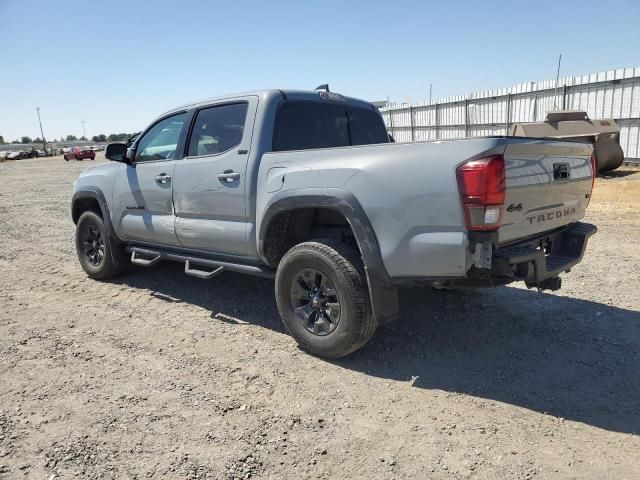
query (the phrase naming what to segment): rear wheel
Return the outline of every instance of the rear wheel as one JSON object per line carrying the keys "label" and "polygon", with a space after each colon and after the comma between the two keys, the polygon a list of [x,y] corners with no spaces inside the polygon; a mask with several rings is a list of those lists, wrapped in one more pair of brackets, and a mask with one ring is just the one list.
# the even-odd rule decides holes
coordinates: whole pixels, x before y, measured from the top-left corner
{"label": "rear wheel", "polygon": [[276,299],[280,315],[289,332],[303,349],[317,356],[328,358],[337,358],[342,357],[362,347],[374,334],[376,326],[371,310],[365,276],[359,253],[344,243],[330,239],[322,239],[308,242],[297,245],[287,252],[279,264],[276,276]]}
{"label": "rear wheel", "polygon": [[79,218],[76,228],[76,248],[79,261],[83,269],[89,277],[97,279],[105,279],[113,277],[120,273],[121,269],[114,264],[105,226],[101,217],[93,211],[86,211]]}

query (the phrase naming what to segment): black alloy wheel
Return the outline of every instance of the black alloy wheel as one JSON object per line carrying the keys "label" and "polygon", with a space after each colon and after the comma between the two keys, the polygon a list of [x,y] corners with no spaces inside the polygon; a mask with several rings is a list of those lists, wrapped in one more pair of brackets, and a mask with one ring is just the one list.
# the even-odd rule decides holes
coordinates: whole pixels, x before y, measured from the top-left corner
{"label": "black alloy wheel", "polygon": [[291,305],[298,321],[300,321],[306,330],[315,335],[324,336],[334,331],[340,320],[340,302],[337,291],[328,276],[315,268],[306,268],[296,274],[292,283],[290,294]]}
{"label": "black alloy wheel", "polygon": [[90,225],[85,231],[82,241],[84,248],[84,253],[87,258],[89,263],[95,267],[99,266],[104,259],[105,255],[105,248],[104,239],[100,231],[96,226]]}

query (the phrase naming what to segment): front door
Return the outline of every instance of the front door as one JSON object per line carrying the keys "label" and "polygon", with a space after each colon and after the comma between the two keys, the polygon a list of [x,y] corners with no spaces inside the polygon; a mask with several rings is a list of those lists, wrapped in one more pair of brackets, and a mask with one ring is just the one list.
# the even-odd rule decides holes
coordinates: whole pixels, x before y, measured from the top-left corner
{"label": "front door", "polygon": [[176,161],[176,155],[187,116],[186,111],[165,118],[151,126],[136,143],[134,157],[131,164],[124,164],[117,174],[114,189],[114,199],[113,224],[118,236],[124,240],[169,245],[178,245],[175,229],[175,216],[172,199],[172,187]]}
{"label": "front door", "polygon": [[176,214],[176,234],[181,245],[185,247],[227,254],[243,255],[247,253],[248,218],[246,192],[247,186],[247,164],[258,97],[246,97],[200,108],[196,113],[190,137],[187,141],[187,156],[177,163],[174,175],[173,196]]}

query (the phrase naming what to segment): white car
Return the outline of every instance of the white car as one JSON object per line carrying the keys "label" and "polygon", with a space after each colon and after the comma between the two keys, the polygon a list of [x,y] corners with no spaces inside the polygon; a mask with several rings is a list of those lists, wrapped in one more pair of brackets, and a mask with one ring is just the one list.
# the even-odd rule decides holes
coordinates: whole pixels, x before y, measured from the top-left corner
{"label": "white car", "polygon": [[7,156],[6,157],[7,160],[17,160],[22,159],[29,158],[29,154],[25,151],[19,150],[20,151],[15,151],[9,152]]}

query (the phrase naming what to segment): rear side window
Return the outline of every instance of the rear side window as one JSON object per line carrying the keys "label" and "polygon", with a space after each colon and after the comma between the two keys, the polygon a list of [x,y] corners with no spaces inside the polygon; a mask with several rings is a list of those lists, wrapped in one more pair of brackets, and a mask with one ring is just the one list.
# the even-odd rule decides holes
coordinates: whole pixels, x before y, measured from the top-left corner
{"label": "rear side window", "polygon": [[300,150],[307,149],[326,148],[381,143],[387,143],[389,139],[383,122],[380,116],[373,111],[362,108],[316,102],[300,102],[290,101],[283,104],[279,110],[274,131],[273,146],[274,151]]}
{"label": "rear side window", "polygon": [[197,156],[212,155],[228,151],[241,143],[243,135],[248,107],[246,102],[228,104],[204,108],[198,112],[196,118],[189,142],[188,156]]}
{"label": "rear side window", "polygon": [[351,145],[363,145],[381,143],[388,143],[389,139],[385,124],[379,115],[372,111],[358,108],[349,108],[348,113],[351,141]]}

